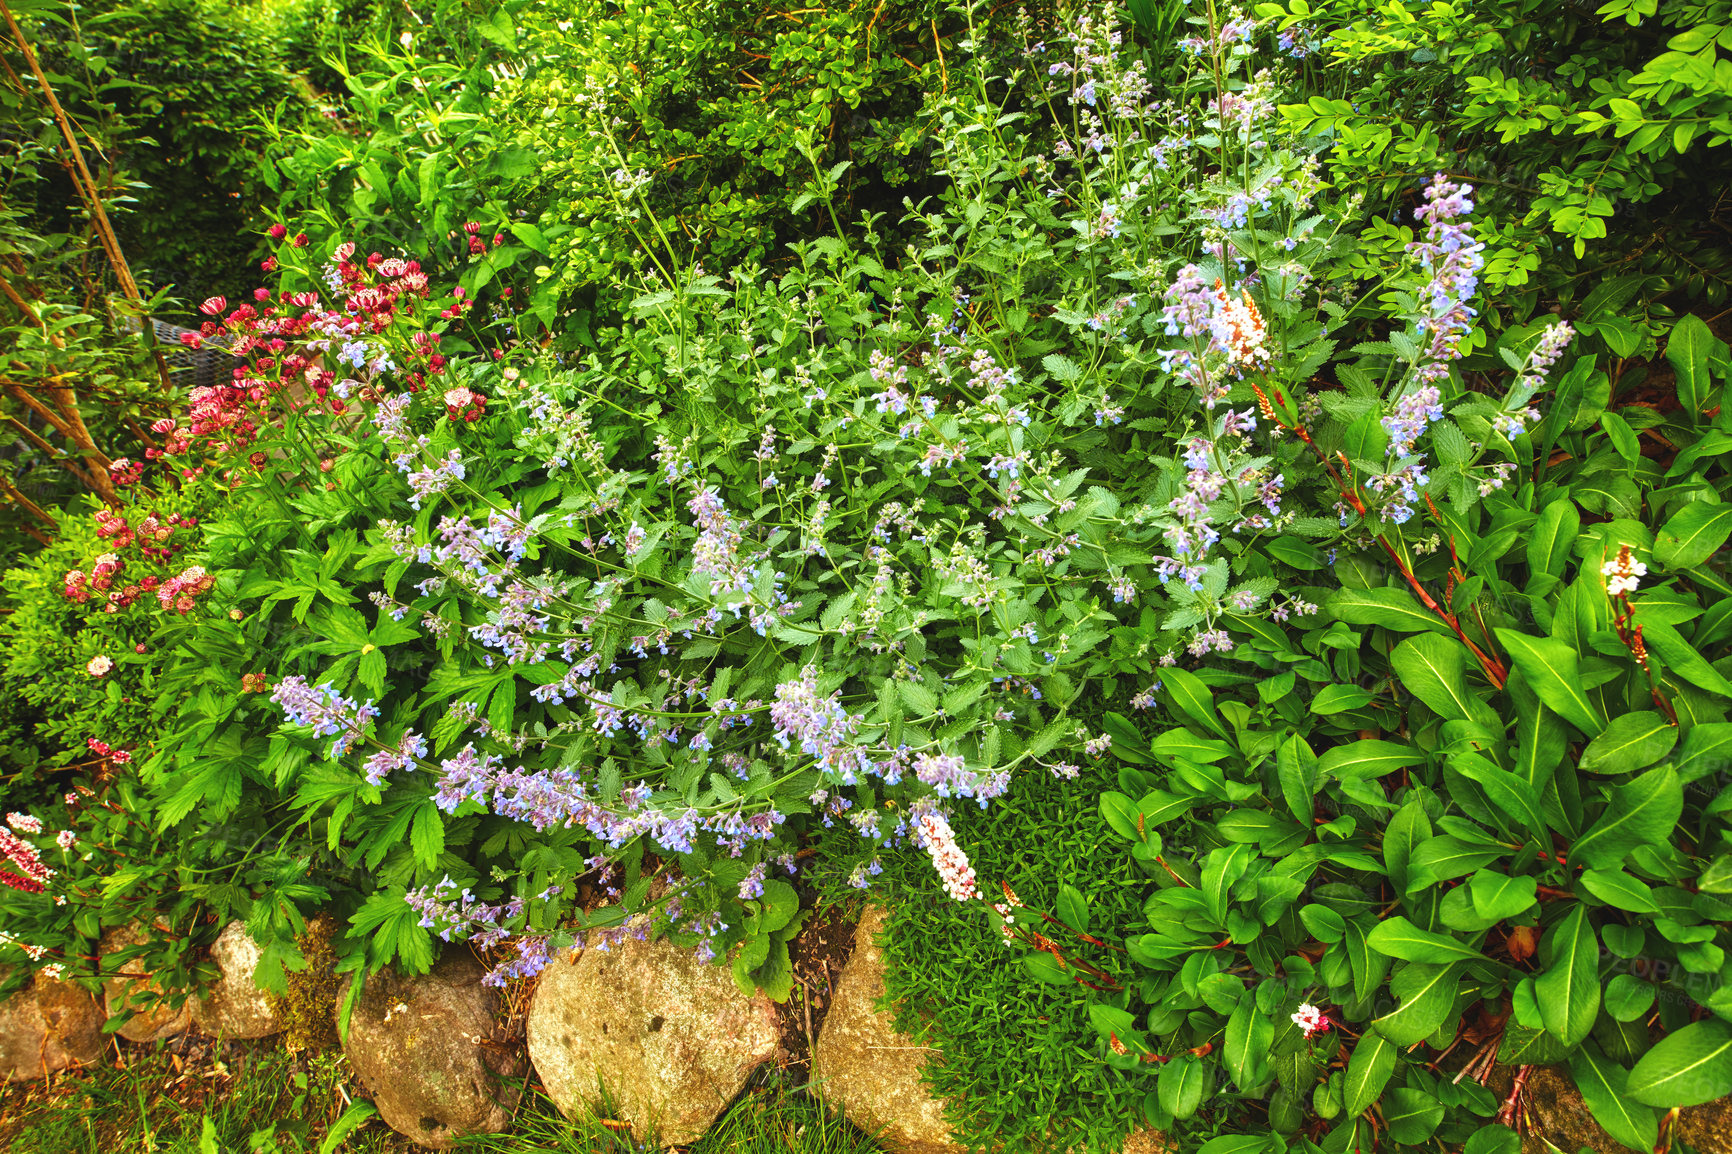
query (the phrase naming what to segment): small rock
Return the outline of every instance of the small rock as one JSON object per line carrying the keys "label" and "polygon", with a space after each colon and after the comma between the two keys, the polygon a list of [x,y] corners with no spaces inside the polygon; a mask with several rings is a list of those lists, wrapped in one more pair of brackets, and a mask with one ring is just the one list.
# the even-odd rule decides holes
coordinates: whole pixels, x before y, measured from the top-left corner
{"label": "small rock", "polygon": [[256,984],[255,973],[263,951],[249,936],[243,923],[237,920],[228,924],[211,947],[211,956],[221,972],[221,977],[192,1001],[194,1022],[205,1033],[231,1039],[253,1039],[275,1034],[283,1028],[270,996]]}
{"label": "small rock", "polygon": [[596,1102],[600,1083],[640,1140],[652,1129],[667,1146],[687,1144],[701,1135],[744,1087],[751,1071],[777,1053],[778,1035],[774,1005],[764,995],[742,996],[726,967],[698,962],[691,951],[668,943],[627,941],[608,950],[588,949],[571,962],[561,955],[542,972],[527,1020],[529,1055],[550,1098],[568,1117]]}
{"label": "small rock", "polygon": [[105,1019],[94,997],[71,981],[51,979],[38,974],[30,985],[0,1002],[0,1072],[8,1082],[43,1077],[73,1064],[93,1063],[101,1057],[106,1042],[100,1030]]}
{"label": "small rock", "polygon": [[485,970],[465,949],[449,948],[427,976],[403,977],[386,972],[371,976],[352,1014],[344,1051],[386,1123],[415,1142],[434,1149],[449,1149],[465,1136],[503,1131],[519,1096],[524,1068],[521,1052],[497,1025],[498,995],[480,982]]}
{"label": "small rock", "polygon": [[865,911],[857,928],[855,949],[837,982],[830,1009],[813,1053],[812,1071],[819,1093],[854,1123],[875,1136],[882,1147],[893,1154],[956,1154],[965,1148],[952,1139],[941,1102],[921,1083],[921,1072],[934,1050],[894,1031],[891,1014],[873,1008],[885,993],[885,966],[882,951],[873,940],[882,932],[887,913],[874,905]]}
{"label": "small rock", "polygon": [[[134,958],[123,963],[117,972],[104,963],[103,972],[115,972],[121,975],[104,980],[104,1004],[109,1018],[127,1011],[132,1016],[118,1031],[119,1036],[133,1042],[146,1043],[179,1035],[188,1029],[192,1021],[191,999],[184,1000],[177,1008],[149,976],[142,958]],[[103,957],[126,948],[147,943],[150,937],[142,927],[135,924],[110,931],[102,940],[98,953]],[[125,1008],[128,997],[132,999],[130,1012]]]}

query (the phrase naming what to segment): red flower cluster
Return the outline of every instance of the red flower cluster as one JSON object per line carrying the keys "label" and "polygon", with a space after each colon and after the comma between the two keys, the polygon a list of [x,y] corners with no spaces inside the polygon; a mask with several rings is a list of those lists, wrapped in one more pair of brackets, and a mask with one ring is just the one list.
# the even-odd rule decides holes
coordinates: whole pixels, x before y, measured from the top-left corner
{"label": "red flower cluster", "polygon": [[443,396],[447,409],[447,417],[454,422],[460,421],[473,424],[484,414],[487,397],[466,387],[459,386],[446,391]]}
{"label": "red flower cluster", "polygon": [[37,893],[41,892],[45,883],[53,876],[53,872],[44,865],[33,847],[16,836],[11,830],[0,826],[0,860],[9,860],[22,871],[23,877],[8,871],[0,871],[0,883],[26,892]]}
{"label": "red flower cluster", "polygon": [[193,565],[180,574],[165,581],[155,590],[158,602],[163,609],[171,608],[183,615],[191,611],[196,605],[195,598],[209,591],[214,586],[214,577],[208,575],[202,567]]}
{"label": "red flower cluster", "polygon": [[[95,738],[87,739],[87,746],[96,754],[108,758],[117,764],[126,764],[131,762],[133,756],[129,751],[117,748]],[[76,794],[68,794],[68,804],[75,804]]]}

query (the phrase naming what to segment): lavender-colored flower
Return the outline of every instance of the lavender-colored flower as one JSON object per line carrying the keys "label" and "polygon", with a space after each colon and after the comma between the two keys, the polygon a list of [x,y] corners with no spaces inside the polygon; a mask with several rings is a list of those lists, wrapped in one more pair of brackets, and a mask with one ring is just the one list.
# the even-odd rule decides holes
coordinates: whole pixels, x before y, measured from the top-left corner
{"label": "lavender-colored flower", "polygon": [[313,727],[315,736],[336,736],[329,755],[333,760],[344,755],[379,714],[373,701],[360,705],[343,697],[328,683],[313,688],[303,677],[292,675],[279,681],[272,691],[272,700],[283,708],[289,723]]}

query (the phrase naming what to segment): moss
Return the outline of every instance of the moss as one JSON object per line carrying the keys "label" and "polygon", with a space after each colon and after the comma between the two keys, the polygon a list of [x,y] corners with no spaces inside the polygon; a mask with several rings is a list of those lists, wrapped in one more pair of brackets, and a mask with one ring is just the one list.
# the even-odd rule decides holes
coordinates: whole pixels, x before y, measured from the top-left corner
{"label": "moss", "polygon": [[296,944],[306,964],[302,969],[288,971],[286,996],[272,998],[273,1006],[283,1024],[282,1044],[289,1052],[310,1051],[318,1053],[337,1048],[340,1043],[336,1028],[336,1009],[340,991],[333,940],[338,932],[337,922],[328,915],[320,915],[309,922]]}

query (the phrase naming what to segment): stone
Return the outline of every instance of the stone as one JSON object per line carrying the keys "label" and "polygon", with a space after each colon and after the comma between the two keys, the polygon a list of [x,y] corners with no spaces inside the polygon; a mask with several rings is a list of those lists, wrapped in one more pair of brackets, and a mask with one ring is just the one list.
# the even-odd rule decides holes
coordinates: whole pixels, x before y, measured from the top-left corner
{"label": "stone", "polygon": [[895,1032],[891,1013],[874,1008],[885,996],[885,961],[875,940],[882,932],[887,912],[880,906],[867,907],[856,931],[855,949],[838,980],[835,994],[812,1056],[812,1076],[819,1094],[853,1123],[870,1133],[889,1154],[955,1154],[966,1148],[952,1139],[944,1114],[944,1106],[921,1081],[921,1073],[937,1049]]}
{"label": "stone", "polygon": [[1173,1154],[1177,1149],[1162,1132],[1150,1129],[1141,1129],[1131,1133],[1126,1137],[1121,1154]]}
{"label": "stone", "polygon": [[[1614,1140],[1594,1119],[1565,1067],[1533,1067],[1524,1088],[1523,1101],[1530,1124],[1523,1138],[1523,1154],[1552,1154],[1546,1143],[1569,1154],[1585,1148],[1597,1154],[1630,1154],[1629,1148]],[[1704,1152],[1732,1150],[1732,1100],[1725,1099],[1681,1110],[1672,1130],[1693,1148]],[[1501,1066],[1487,1083],[1502,1102],[1513,1083],[1513,1069]]]}
{"label": "stone", "polygon": [[407,977],[384,971],[369,978],[352,1012],[344,1052],[386,1123],[414,1142],[433,1149],[449,1149],[467,1135],[501,1132],[508,1125],[522,1087],[524,1068],[521,1051],[498,1021],[500,1004],[497,992],[480,981],[486,971],[465,948],[452,946],[426,976]]}
{"label": "stone", "polygon": [[668,943],[628,940],[618,945],[555,958],[542,972],[526,1019],[529,1054],[547,1094],[567,1117],[596,1105],[603,1085],[618,1118],[628,1123],[641,1141],[653,1131],[665,1146],[683,1145],[697,1139],[743,1089],[752,1071],[777,1053],[778,1031],[774,1005],[763,994],[742,995],[726,966],[700,962],[690,949]]}
{"label": "stone", "polygon": [[[134,924],[109,931],[100,942],[99,953],[105,960],[101,970],[119,974],[104,981],[104,1006],[109,1017],[129,1012],[131,1017],[117,1032],[122,1038],[139,1043],[147,1043],[176,1036],[186,1031],[193,1021],[191,999],[184,999],[179,1006],[148,976],[143,958],[128,959],[115,972],[106,961],[108,955],[133,946],[146,944],[150,939],[143,927]],[[133,1000],[129,1011],[126,1002],[129,997]]]}
{"label": "stone", "polygon": [[194,1023],[205,1033],[229,1039],[255,1039],[278,1033],[283,1027],[273,999],[256,984],[255,973],[263,951],[249,936],[243,923],[237,920],[228,924],[211,947],[211,956],[222,976],[192,1000]]}
{"label": "stone", "polygon": [[48,978],[38,973],[30,985],[0,1002],[0,1072],[8,1082],[44,1077],[74,1064],[95,1063],[101,1057],[107,1042],[101,1031],[105,1018],[94,997],[73,982]]}

